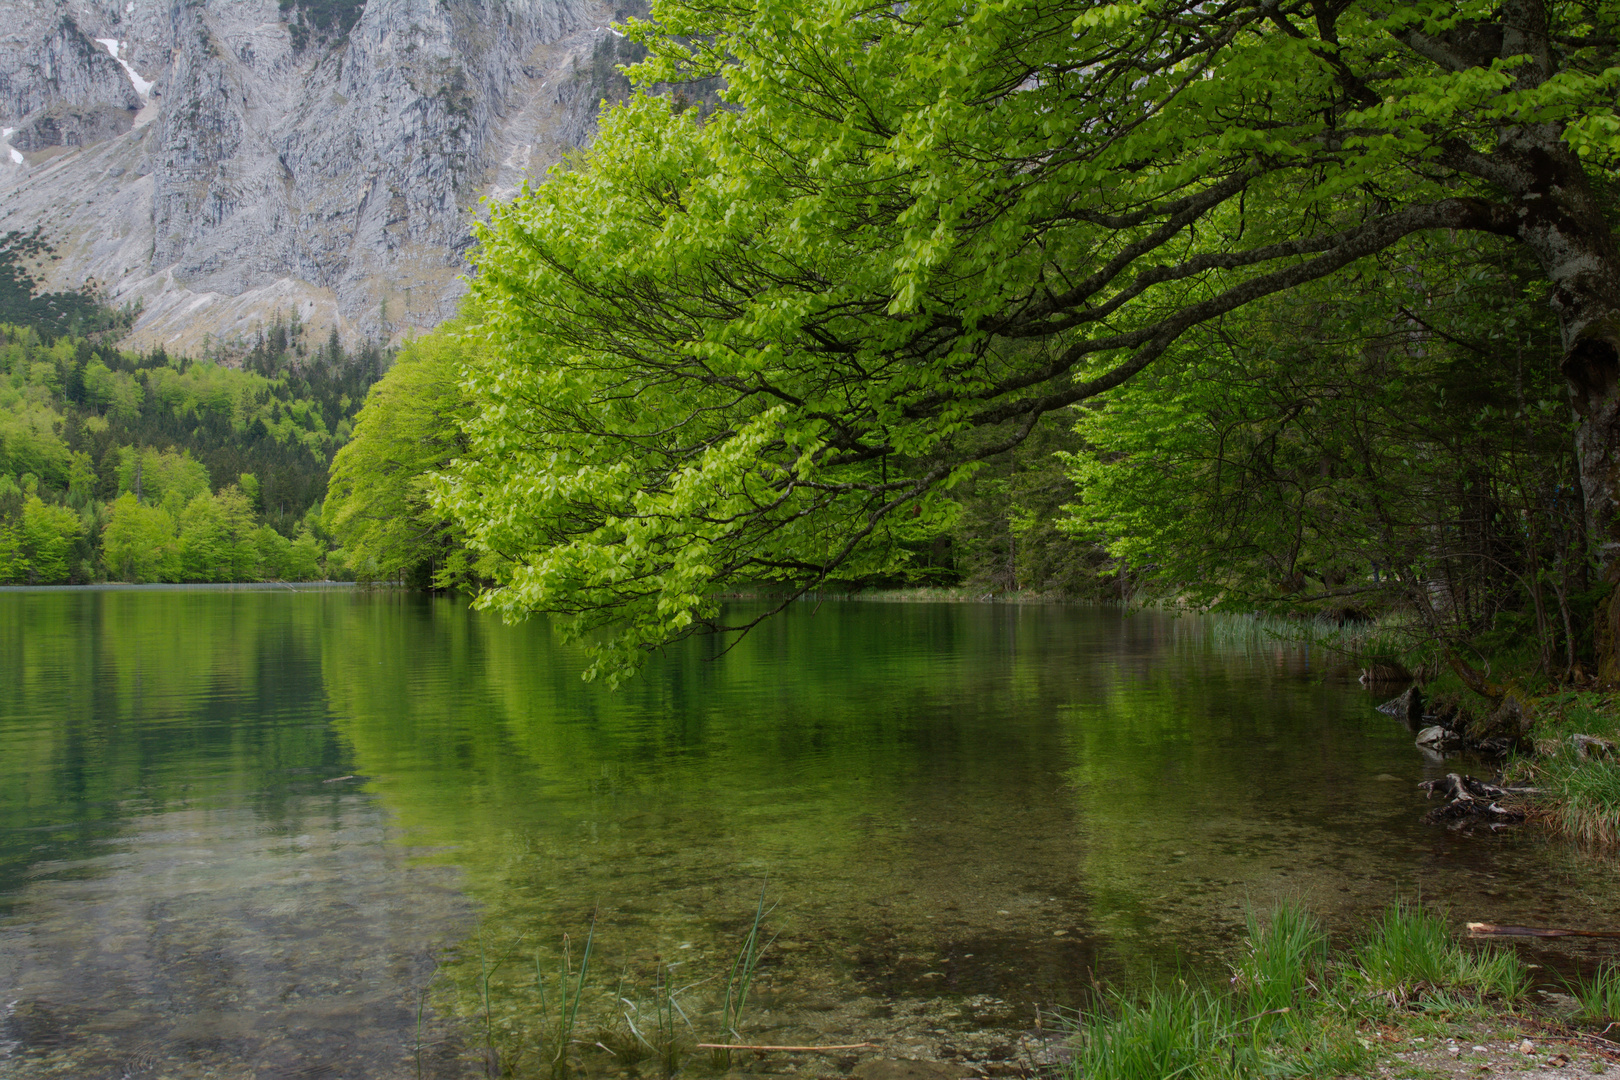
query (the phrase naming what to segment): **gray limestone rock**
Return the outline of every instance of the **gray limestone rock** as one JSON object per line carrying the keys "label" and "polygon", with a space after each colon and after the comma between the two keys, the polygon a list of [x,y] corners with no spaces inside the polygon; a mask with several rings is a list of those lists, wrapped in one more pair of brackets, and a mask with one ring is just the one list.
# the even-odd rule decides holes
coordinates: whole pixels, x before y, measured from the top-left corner
{"label": "gray limestone rock", "polygon": [[56,249],[45,287],[70,289],[94,279],[115,303],[141,304],[133,342],[182,349],[252,337],[256,327],[295,316],[320,336],[331,326],[352,339],[391,339],[454,314],[480,199],[507,196],[593,136],[599,103],[629,90],[615,65],[639,58],[638,50],[609,28],[622,11],[602,0],[367,0],[350,28],[313,32],[274,0],[0,0],[0,127],[0,231],[40,228]]}
{"label": "gray limestone rock", "polygon": [[57,102],[34,111],[9,138],[10,145],[21,151],[38,151],[53,147],[74,147],[88,145],[114,138],[130,130],[136,110],[120,108],[105,102],[87,106]]}

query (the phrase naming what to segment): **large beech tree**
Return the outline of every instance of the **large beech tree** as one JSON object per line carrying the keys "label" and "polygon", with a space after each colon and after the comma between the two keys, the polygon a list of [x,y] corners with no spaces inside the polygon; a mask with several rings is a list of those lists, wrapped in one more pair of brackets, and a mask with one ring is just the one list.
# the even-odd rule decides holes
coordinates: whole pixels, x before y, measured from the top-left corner
{"label": "large beech tree", "polygon": [[[1586,509],[1604,574],[1620,577],[1620,271],[1610,198],[1620,146],[1620,9],[1608,2],[1372,0],[907,0],[667,0],[634,32],[651,50],[640,83],[724,76],[729,107],[704,118],[644,95],[610,111],[590,152],[490,217],[473,282],[486,362],[466,370],[467,388],[480,406],[467,451],[434,496],[505,569],[484,602],[511,615],[548,610],[601,648],[597,670],[626,671],[643,647],[720,625],[711,594],[741,582],[777,581],[793,591],[900,568],[904,542],[936,529],[952,511],[948,489],[979,461],[1021,442],[1045,413],[1121,388],[1192,328],[1258,300],[1335,275],[1423,230],[1480,231],[1525,245],[1544,277],[1575,409]],[[1613,671],[1614,615],[1604,645]]]}

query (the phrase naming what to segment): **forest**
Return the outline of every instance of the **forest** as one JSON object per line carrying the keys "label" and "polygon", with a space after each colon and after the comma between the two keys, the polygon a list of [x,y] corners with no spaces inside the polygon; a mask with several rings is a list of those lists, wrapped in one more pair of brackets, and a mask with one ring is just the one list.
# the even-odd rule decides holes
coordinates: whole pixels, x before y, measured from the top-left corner
{"label": "forest", "polygon": [[387,360],[375,347],[347,353],[334,335],[311,348],[297,323],[272,325],[237,357],[195,360],[171,357],[160,349],[137,355],[106,343],[107,333],[75,334],[36,320],[35,325],[0,324],[0,583],[207,582],[316,579],[345,573],[320,520],[332,453],[347,439],[364,396]]}

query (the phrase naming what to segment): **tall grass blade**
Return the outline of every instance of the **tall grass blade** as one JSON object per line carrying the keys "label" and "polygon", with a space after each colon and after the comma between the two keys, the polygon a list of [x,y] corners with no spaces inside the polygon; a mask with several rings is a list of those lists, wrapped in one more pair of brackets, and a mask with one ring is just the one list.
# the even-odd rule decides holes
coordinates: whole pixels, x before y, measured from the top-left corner
{"label": "tall grass blade", "polygon": [[1578,1008],[1573,1019],[1583,1023],[1602,1025],[1606,1032],[1620,1025],[1620,963],[1609,962],[1601,965],[1592,980],[1581,979],[1571,987],[1571,992],[1578,1002]]}
{"label": "tall grass blade", "polygon": [[1388,907],[1354,954],[1360,976],[1368,990],[1400,1006],[1440,991],[1459,992],[1478,998],[1498,998],[1512,1000],[1522,996],[1528,986],[1528,971],[1515,954],[1501,949],[1466,950],[1456,941],[1442,918],[1419,905],[1400,901]]}

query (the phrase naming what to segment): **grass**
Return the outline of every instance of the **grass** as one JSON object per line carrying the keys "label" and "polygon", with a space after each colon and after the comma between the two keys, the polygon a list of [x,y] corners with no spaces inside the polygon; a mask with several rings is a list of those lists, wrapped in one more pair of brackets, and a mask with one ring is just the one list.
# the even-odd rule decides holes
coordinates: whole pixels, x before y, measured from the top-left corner
{"label": "grass", "polygon": [[1398,902],[1387,908],[1354,954],[1358,981],[1369,993],[1387,998],[1392,1004],[1405,1004],[1436,994],[1461,995],[1461,1000],[1517,1000],[1528,987],[1528,971],[1513,953],[1497,948],[1466,950],[1454,940],[1443,919],[1417,904]]}
{"label": "grass", "polygon": [[1536,701],[1535,756],[1516,759],[1507,774],[1516,781],[1529,783],[1540,789],[1540,816],[1553,832],[1594,846],[1620,847],[1620,761],[1594,754],[1581,757],[1571,742],[1572,735],[1585,734],[1620,743],[1620,703],[1611,695],[1589,692],[1566,692],[1547,696]]}
{"label": "grass", "polygon": [[1156,982],[1137,994],[1115,992],[1075,1021],[1075,1057],[1065,1069],[1069,1080],[1257,1080],[1268,1078],[1345,1075],[1361,1070],[1373,1057],[1372,1043],[1362,1032],[1400,1022],[1427,1029],[1442,1013],[1469,1014],[1483,1001],[1514,1002],[1527,991],[1527,971],[1514,955],[1500,950],[1468,950],[1455,941],[1440,918],[1417,904],[1393,904],[1354,949],[1335,958],[1319,923],[1301,906],[1284,903],[1263,919],[1250,912],[1248,938],[1228,987],[1217,989],[1183,979]]}
{"label": "grass", "polygon": [[1151,987],[1138,998],[1116,993],[1105,1009],[1081,1016],[1075,1032],[1071,1076],[1088,1080],[1155,1080],[1209,1075],[1208,1064],[1224,1057],[1224,1042],[1231,1026],[1231,1006],[1226,998],[1206,988],[1177,982]]}
{"label": "grass", "polygon": [[1328,958],[1327,938],[1318,921],[1300,905],[1285,903],[1278,906],[1263,923],[1251,909],[1247,917],[1247,941],[1244,955],[1234,972],[1232,983],[1245,1011],[1257,1015],[1284,1015],[1281,1010],[1298,1008],[1323,984]]}
{"label": "grass", "polygon": [[1575,761],[1571,755],[1555,759],[1546,770],[1544,784],[1550,789],[1554,802],[1552,813],[1556,830],[1579,841],[1610,848],[1620,843],[1620,764],[1601,760]]}
{"label": "grass", "polygon": [[1578,1003],[1578,1009],[1574,1016],[1575,1022],[1601,1026],[1606,1032],[1620,1023],[1620,964],[1611,962],[1601,965],[1594,977],[1577,981],[1569,988]]}
{"label": "grass", "polygon": [[1244,649],[1285,645],[1320,649],[1338,661],[1353,666],[1361,666],[1376,662],[1385,663],[1399,659],[1416,661],[1411,654],[1415,640],[1410,627],[1387,615],[1372,622],[1347,622],[1342,624],[1310,617],[1289,618],[1266,614],[1226,614],[1212,616],[1207,623],[1210,640],[1219,645]]}

